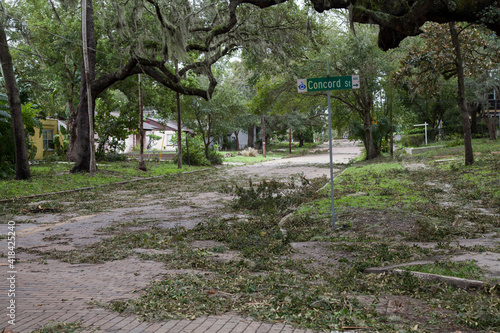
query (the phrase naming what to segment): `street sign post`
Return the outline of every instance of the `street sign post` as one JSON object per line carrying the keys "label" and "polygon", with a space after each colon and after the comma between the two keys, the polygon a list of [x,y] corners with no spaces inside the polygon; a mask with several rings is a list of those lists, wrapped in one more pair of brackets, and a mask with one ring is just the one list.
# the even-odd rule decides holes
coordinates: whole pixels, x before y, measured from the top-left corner
{"label": "street sign post", "polygon": [[327,77],[320,78],[300,79],[297,80],[297,88],[299,93],[319,91],[327,91],[328,103],[329,134],[330,167],[331,197],[332,221],[332,228],[335,228],[334,180],[333,177],[333,156],[332,133],[331,108],[331,90],[336,90],[359,89],[360,87],[359,75],[329,77],[329,64],[327,61]]}

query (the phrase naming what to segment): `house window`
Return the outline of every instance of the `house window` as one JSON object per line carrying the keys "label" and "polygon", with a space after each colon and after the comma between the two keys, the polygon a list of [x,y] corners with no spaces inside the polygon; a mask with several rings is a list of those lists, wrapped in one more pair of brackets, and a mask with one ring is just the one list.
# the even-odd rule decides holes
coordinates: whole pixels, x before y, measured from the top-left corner
{"label": "house window", "polygon": [[51,130],[43,129],[43,149],[46,150],[53,150],[54,148],[53,134],[53,130]]}

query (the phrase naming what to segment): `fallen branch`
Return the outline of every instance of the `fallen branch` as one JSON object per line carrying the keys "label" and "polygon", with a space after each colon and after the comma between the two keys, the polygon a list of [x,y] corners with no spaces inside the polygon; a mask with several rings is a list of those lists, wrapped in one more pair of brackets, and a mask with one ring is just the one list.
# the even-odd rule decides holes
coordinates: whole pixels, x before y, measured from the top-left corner
{"label": "fallen branch", "polygon": [[485,287],[488,285],[482,281],[460,278],[428,273],[419,272],[396,269],[391,272],[391,274],[396,275],[400,275],[409,274],[420,279],[425,280],[442,282],[464,289],[480,289]]}
{"label": "fallen branch", "polygon": [[488,284],[482,281],[460,278],[441,275],[437,274],[417,272],[408,270],[396,269],[392,266],[393,267],[369,268],[364,270],[364,274],[380,274],[403,275],[408,274],[420,279],[425,280],[443,282],[456,287],[464,289],[481,289],[488,286]]}

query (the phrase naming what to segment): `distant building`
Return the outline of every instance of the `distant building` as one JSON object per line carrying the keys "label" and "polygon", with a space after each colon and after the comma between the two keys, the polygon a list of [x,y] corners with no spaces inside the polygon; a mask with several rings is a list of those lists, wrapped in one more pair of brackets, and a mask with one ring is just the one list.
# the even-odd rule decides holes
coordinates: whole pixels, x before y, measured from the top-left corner
{"label": "distant building", "polygon": [[53,153],[56,151],[55,140],[59,140],[62,145],[63,140],[63,136],[58,136],[58,134],[61,134],[61,128],[67,128],[66,122],[56,119],[49,119],[51,118],[41,120],[42,126],[42,130],[36,127],[34,136],[30,136],[30,140],[36,148],[36,154],[34,159],[43,159],[44,157]]}
{"label": "distant building", "polygon": [[[155,151],[175,151],[177,146],[177,142],[172,142],[173,135],[177,133],[178,130],[177,123],[173,121],[165,121],[152,117],[146,117],[144,121],[143,126],[145,132],[144,145],[145,150]],[[138,134],[132,134],[125,140],[126,146],[124,152],[128,153],[133,151],[135,147],[139,146],[140,140],[140,135]],[[195,133],[188,128],[182,127],[183,132],[193,135]]]}

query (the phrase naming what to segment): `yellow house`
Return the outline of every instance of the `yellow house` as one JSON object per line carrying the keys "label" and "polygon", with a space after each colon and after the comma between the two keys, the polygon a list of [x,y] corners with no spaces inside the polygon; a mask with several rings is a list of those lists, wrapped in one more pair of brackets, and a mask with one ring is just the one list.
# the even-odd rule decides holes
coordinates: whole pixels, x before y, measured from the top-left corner
{"label": "yellow house", "polygon": [[[45,155],[49,155],[56,151],[54,141],[58,139],[53,137],[57,134],[60,134],[60,128],[62,127],[66,128],[66,125],[61,121],[57,119],[45,119],[41,120],[42,126],[42,133],[40,133],[40,129],[36,127],[35,129],[35,133],[30,139],[33,144],[37,149],[34,159],[43,159]],[[59,138],[61,145],[63,141],[62,135]]]}

